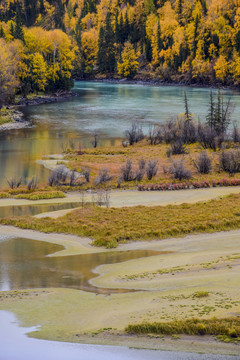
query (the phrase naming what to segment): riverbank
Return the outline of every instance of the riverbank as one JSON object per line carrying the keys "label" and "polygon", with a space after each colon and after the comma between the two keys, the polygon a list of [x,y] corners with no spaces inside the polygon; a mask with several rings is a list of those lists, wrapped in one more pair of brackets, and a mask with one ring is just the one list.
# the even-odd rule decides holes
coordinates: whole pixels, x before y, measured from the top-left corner
{"label": "riverbank", "polygon": [[165,87],[171,86],[182,87],[203,88],[210,89],[214,89],[231,90],[240,91],[239,85],[224,85],[220,83],[207,84],[201,83],[192,83],[181,81],[178,82],[174,81],[166,81],[154,78],[152,79],[147,79],[143,77],[136,76],[134,79],[120,78],[104,78],[100,77],[92,78],[83,78],[85,79],[77,78],[73,80],[83,82],[85,81],[97,83],[97,82],[101,83],[118,84],[141,85],[142,86],[154,86],[159,87],[161,86]]}
{"label": "riverbank", "polygon": [[58,102],[68,100],[77,95],[76,93],[70,92],[62,92],[54,94],[48,95],[34,96],[27,98],[22,97],[17,99],[13,106],[12,104],[5,108],[3,117],[0,113],[0,132],[27,128],[33,126],[33,122],[24,120],[24,115],[20,109],[26,106],[34,106],[38,105]]}
{"label": "riverbank", "polygon": [[23,113],[17,109],[16,108],[15,106],[9,106],[11,107],[2,108],[0,112],[0,132],[16,129],[20,129],[32,126],[31,122],[25,120],[24,117]]}
{"label": "riverbank", "polygon": [[53,103],[57,102],[71,99],[71,98],[76,96],[79,94],[69,91],[67,92],[62,92],[50,94],[44,94],[33,96],[29,96],[29,98],[25,97],[18,99],[17,100],[15,105],[18,107],[31,106],[44,104]]}
{"label": "riverbank", "polygon": [[[57,351],[57,357],[59,360],[84,358],[86,360],[91,360],[94,358],[107,360],[113,358],[117,360],[123,359],[128,360],[140,359],[147,359],[151,360],[155,359],[170,360],[200,360],[237,360],[234,356],[206,354],[188,352],[176,351],[170,348],[170,351],[159,350],[159,351],[142,349],[140,353],[138,348],[142,346],[141,340],[144,340],[140,337],[136,337],[135,344],[132,337],[131,343],[128,347],[126,336],[116,336],[116,340],[114,335],[106,336],[110,346],[99,346],[99,335],[91,338],[87,337],[90,340],[85,344],[86,336],[81,336],[81,343],[72,343],[66,342],[62,343],[58,342],[40,340],[26,336],[29,332],[34,331],[34,327],[27,328],[20,327],[16,318],[12,313],[5,311],[0,311],[0,319],[2,326],[0,329],[0,334],[2,341],[1,348],[2,352],[5,356],[5,360],[19,359],[19,353],[21,353],[21,359],[25,360],[34,358],[40,360],[43,358],[47,360],[52,359],[52,353]],[[167,339],[168,346],[171,341],[173,346],[176,346],[176,340]],[[158,346],[162,343],[167,343],[162,339],[158,341]],[[191,350],[191,344],[194,340],[189,338],[189,347]],[[15,347],[8,346],[13,340]],[[98,346],[94,346],[93,340]],[[101,339],[101,341],[106,341],[106,339]],[[196,346],[196,338],[195,340],[195,348]],[[114,341],[113,345],[110,342]],[[178,341],[178,348],[180,346]],[[154,349],[154,343],[152,348]]]}

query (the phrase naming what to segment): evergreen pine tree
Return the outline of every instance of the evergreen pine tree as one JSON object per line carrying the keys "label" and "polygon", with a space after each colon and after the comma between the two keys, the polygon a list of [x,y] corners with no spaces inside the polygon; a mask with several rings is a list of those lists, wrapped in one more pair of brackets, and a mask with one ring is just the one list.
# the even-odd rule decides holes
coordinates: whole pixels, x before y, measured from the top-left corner
{"label": "evergreen pine tree", "polygon": [[120,16],[119,29],[119,40],[121,41],[118,41],[122,44],[124,43],[125,39],[125,34],[124,23],[122,14],[122,12]]}
{"label": "evergreen pine tree", "polygon": [[102,25],[100,28],[98,42],[98,52],[97,56],[98,68],[99,72],[105,72],[106,70],[105,66],[106,62],[106,51],[105,34],[104,28]]}
{"label": "evergreen pine tree", "polygon": [[217,132],[218,133],[222,132],[221,131],[222,115],[222,101],[223,101],[220,89],[218,91],[217,98],[217,102],[214,113],[214,127]]}
{"label": "evergreen pine tree", "polygon": [[110,75],[114,72],[115,66],[115,56],[114,37],[114,33],[111,22],[111,16],[110,12],[108,12],[106,18],[105,36],[106,50],[107,57],[106,60],[106,72],[110,74]]}
{"label": "evergreen pine tree", "polygon": [[0,38],[4,38],[5,36],[4,31],[2,26],[1,24],[0,31]]}
{"label": "evergreen pine tree", "polygon": [[24,43],[24,35],[22,27],[21,15],[20,13],[19,4],[17,4],[16,13],[16,25],[14,31],[14,37],[15,39],[19,39],[23,41]]}
{"label": "evergreen pine tree", "polygon": [[151,62],[152,58],[152,50],[151,43],[147,37],[146,36],[145,47],[145,56],[147,61]]}
{"label": "evergreen pine tree", "polygon": [[130,29],[128,15],[127,11],[125,12],[125,16],[124,31],[124,41],[128,40],[130,31]]}
{"label": "evergreen pine tree", "polygon": [[239,30],[236,34],[235,39],[235,45],[236,49],[240,55],[240,32]]}
{"label": "evergreen pine tree", "polygon": [[15,31],[14,26],[12,20],[11,22],[10,27],[10,35],[13,36],[13,39],[15,35]]}
{"label": "evergreen pine tree", "polygon": [[41,15],[45,14],[45,8],[43,0],[40,0],[39,10],[40,14],[43,14]]}
{"label": "evergreen pine tree", "polygon": [[191,115],[189,111],[188,100],[187,95],[185,90],[184,92],[184,96],[185,112],[185,118],[186,122],[190,122],[191,120]]}
{"label": "evergreen pine tree", "polygon": [[115,17],[115,41],[118,45],[120,42],[120,34],[119,30],[118,17],[118,12],[117,10]]}
{"label": "evergreen pine tree", "polygon": [[209,127],[213,129],[215,124],[214,117],[215,119],[215,106],[213,96],[212,90],[210,93],[209,104],[209,108],[208,113],[206,117],[206,123]]}

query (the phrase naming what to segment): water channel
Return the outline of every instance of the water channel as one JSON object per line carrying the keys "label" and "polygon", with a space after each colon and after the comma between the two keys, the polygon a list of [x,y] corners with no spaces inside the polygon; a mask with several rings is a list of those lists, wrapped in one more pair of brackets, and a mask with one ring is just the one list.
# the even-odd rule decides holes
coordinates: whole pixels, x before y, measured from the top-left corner
{"label": "water channel", "polygon": [[[94,130],[99,132],[101,145],[114,145],[129,127],[132,121],[137,121],[146,133],[153,124],[164,122],[172,116],[184,111],[183,96],[186,90],[189,100],[189,104],[192,112],[203,119],[206,115],[210,90],[202,88],[188,88],[173,86],[162,87],[88,82],[76,82],[74,90],[78,95],[70,100],[58,103],[28,107],[23,109],[25,116],[35,124],[32,128],[8,132],[0,134],[0,186],[6,186],[6,179],[15,176],[26,178],[36,175],[40,181],[46,181],[50,172],[35,162],[44,155],[60,153],[71,139],[76,146],[80,141],[83,147],[91,147],[91,135]],[[96,275],[91,271],[99,265],[117,263],[137,258],[157,255],[154,251],[109,252],[105,253],[59,257],[51,257],[47,255],[62,250],[61,246],[29,239],[0,237],[0,291],[15,289],[57,287],[70,288],[109,294],[114,291],[107,289],[97,289],[89,283],[90,279]],[[152,359],[169,360],[178,359],[195,360],[236,359],[236,357],[139,350],[125,348],[106,347],[76,344],[58,343],[28,338],[25,334],[31,330],[19,327],[13,315],[0,310],[0,337],[1,341],[0,360],[9,360],[52,359],[52,352],[57,355],[58,360],[65,359],[121,359],[127,360],[136,359]],[[34,215],[41,212],[77,206],[71,203],[62,205],[37,205],[0,208],[0,216],[19,215]],[[234,120],[238,121],[237,114],[240,109],[240,93],[228,90],[223,92],[227,97],[231,96],[235,105]],[[113,292],[122,292],[121,288]],[[14,341],[15,347],[9,345]]]}
{"label": "water channel", "polygon": [[[35,162],[43,156],[62,152],[70,140],[77,146],[80,141],[83,147],[91,147],[92,134],[95,130],[99,133],[100,145],[113,145],[123,137],[125,130],[129,128],[133,121],[137,121],[146,133],[153,124],[161,123],[178,114],[184,112],[184,91],[186,91],[189,101],[189,108],[195,114],[197,119],[204,121],[208,108],[210,90],[206,88],[196,88],[176,86],[165,86],[161,87],[124,84],[120,84],[89,82],[75,82],[74,91],[78,96],[66,101],[22,108],[26,118],[35,124],[32,128],[11,131],[0,134],[0,186],[7,186],[6,179],[14,176],[26,178],[36,175],[41,182],[46,182],[50,172]],[[232,90],[222,90],[226,100],[230,97],[235,105],[235,110],[231,118],[240,123],[238,116],[240,109],[240,93]],[[217,95],[217,89],[213,90],[213,94]]]}

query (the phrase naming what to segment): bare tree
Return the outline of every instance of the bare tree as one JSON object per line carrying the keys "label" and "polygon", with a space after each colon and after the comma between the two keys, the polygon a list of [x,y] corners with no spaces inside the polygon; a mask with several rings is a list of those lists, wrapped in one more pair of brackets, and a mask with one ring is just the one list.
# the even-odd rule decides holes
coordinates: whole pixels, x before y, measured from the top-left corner
{"label": "bare tree", "polygon": [[132,160],[130,159],[128,159],[126,163],[126,164],[121,167],[121,177],[123,180],[124,181],[131,181],[135,179],[134,177],[134,173],[133,169]]}
{"label": "bare tree", "polygon": [[35,190],[37,187],[38,181],[37,177],[32,177],[32,179],[28,181],[27,182],[27,189],[30,190]]}
{"label": "bare tree", "polygon": [[202,151],[198,156],[196,160],[191,159],[193,163],[198,172],[204,174],[208,174],[211,170],[211,160],[206,151]]}
{"label": "bare tree", "polygon": [[14,177],[10,179],[6,179],[6,180],[8,184],[11,189],[18,188],[22,183],[22,177],[20,178],[16,178]]}
{"label": "bare tree", "polygon": [[225,171],[229,173],[229,175],[232,175],[240,172],[240,150],[238,149],[236,150],[234,150],[222,151],[219,156],[219,170],[221,171]]}
{"label": "bare tree", "polygon": [[97,177],[95,178],[95,182],[94,180],[95,185],[100,185],[100,184],[108,182],[112,180],[113,176],[111,176],[108,169],[106,168],[102,169],[100,169],[100,170]]}
{"label": "bare tree", "polygon": [[133,145],[133,144],[138,142],[144,138],[144,135],[141,127],[140,127],[134,122],[132,124],[130,129],[125,131],[125,135],[128,141],[129,145]]}
{"label": "bare tree", "polygon": [[146,168],[146,172],[148,180],[151,180],[157,173],[158,169],[157,162],[158,164],[157,160],[149,160]]}
{"label": "bare tree", "polygon": [[84,167],[81,169],[81,173],[84,177],[87,183],[88,182],[90,181],[90,169]]}
{"label": "bare tree", "polygon": [[169,169],[169,171],[172,175],[174,179],[177,179],[181,181],[181,180],[186,179],[190,179],[192,176],[192,174],[190,170],[186,168],[185,167],[183,160],[179,161],[173,161],[172,165]]}

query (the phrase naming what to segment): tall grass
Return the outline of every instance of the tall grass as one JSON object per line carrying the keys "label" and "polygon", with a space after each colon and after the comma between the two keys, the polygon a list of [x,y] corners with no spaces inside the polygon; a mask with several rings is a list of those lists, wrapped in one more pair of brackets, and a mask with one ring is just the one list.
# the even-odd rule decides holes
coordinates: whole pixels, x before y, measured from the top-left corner
{"label": "tall grass", "polygon": [[81,209],[77,209],[66,215],[57,219],[44,218],[38,219],[31,217],[15,217],[0,220],[1,224],[8,224],[28,229],[33,229],[45,232],[51,232],[75,234],[80,236],[84,236],[94,239],[93,245],[111,247],[116,247],[119,242],[143,240],[160,239],[177,236],[181,236],[192,233],[213,232],[240,228],[240,194],[225,197],[221,199],[213,200],[203,203],[147,207],[141,206],[121,208],[103,208],[92,206]]}
{"label": "tall grass", "polygon": [[164,322],[144,323],[133,325],[128,325],[125,329],[126,332],[132,334],[149,334],[151,333],[156,334],[171,335],[175,334],[198,335],[224,335],[236,338],[240,337],[240,318],[210,319],[199,319],[195,318],[193,319],[180,320],[176,320],[169,322]]}

